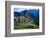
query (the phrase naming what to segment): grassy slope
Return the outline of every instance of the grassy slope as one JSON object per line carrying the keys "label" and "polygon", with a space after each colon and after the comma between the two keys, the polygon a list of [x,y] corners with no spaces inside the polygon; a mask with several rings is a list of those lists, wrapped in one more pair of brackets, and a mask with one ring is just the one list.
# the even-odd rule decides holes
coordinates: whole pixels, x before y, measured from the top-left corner
{"label": "grassy slope", "polygon": [[39,28],[38,25],[27,23],[20,23],[15,25],[14,23],[14,29],[38,29]]}

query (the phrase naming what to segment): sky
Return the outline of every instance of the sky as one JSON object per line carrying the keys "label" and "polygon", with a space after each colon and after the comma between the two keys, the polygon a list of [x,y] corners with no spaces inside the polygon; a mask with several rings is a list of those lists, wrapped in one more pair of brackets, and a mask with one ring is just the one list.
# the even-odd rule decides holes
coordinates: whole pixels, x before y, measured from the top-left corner
{"label": "sky", "polygon": [[23,11],[24,10],[26,9],[18,8],[20,9],[16,8],[15,7],[14,11],[19,12]]}
{"label": "sky", "polygon": [[17,11],[15,12],[20,12],[26,9],[27,10],[31,9],[29,8],[14,8],[14,12]]}

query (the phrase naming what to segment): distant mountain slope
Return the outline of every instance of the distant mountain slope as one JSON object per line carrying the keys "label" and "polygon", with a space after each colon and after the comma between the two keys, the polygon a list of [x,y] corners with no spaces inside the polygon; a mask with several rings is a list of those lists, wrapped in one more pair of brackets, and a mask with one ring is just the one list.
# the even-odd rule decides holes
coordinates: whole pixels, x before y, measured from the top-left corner
{"label": "distant mountain slope", "polygon": [[39,8],[38,10],[34,9],[33,10],[29,10],[27,11],[27,15],[30,16],[35,20],[39,21]]}
{"label": "distant mountain slope", "polygon": [[14,12],[14,16],[25,16],[23,15],[28,16],[29,16],[33,18],[35,22],[37,22],[38,24],[39,20],[39,9],[32,9],[26,10],[26,9],[20,12]]}

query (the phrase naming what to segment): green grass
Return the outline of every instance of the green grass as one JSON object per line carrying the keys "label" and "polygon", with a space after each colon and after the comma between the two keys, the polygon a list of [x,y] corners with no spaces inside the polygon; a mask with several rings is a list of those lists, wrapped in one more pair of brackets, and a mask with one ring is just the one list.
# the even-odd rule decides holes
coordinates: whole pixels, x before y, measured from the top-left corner
{"label": "green grass", "polygon": [[19,24],[14,24],[14,29],[38,29],[39,28],[38,25],[26,23],[17,23]]}

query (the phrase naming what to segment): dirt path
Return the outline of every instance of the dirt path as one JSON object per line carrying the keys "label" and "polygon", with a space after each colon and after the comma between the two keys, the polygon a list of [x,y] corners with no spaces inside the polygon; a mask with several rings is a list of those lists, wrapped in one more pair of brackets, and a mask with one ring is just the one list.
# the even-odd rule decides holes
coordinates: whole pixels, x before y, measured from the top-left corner
{"label": "dirt path", "polygon": [[28,24],[34,26],[35,27],[39,27],[37,26],[38,25],[32,24],[28,22]]}

